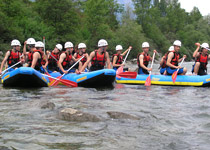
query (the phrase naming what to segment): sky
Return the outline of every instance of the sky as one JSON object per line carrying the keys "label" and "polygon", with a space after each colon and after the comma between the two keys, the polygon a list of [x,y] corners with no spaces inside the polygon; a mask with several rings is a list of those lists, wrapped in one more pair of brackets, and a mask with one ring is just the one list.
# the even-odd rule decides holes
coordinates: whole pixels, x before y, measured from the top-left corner
{"label": "sky", "polygon": [[[210,0],[177,0],[180,2],[181,6],[181,8],[182,8],[186,10],[186,12],[191,12],[194,7],[194,6],[198,7],[199,10],[202,15],[205,16],[209,14],[210,16]],[[132,1],[132,0],[118,0],[119,3],[123,4],[130,3],[131,5]]]}

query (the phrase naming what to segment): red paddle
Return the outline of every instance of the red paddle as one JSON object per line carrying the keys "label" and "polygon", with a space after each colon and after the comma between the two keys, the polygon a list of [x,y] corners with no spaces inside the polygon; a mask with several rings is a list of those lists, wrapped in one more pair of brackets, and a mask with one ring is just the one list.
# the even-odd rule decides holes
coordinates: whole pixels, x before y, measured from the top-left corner
{"label": "red paddle", "polygon": [[[178,67],[177,71],[176,71],[172,74],[172,78],[174,84],[175,83],[179,69]],[[185,58],[183,58],[180,64],[180,66],[181,66]]]}
{"label": "red paddle", "polygon": [[[57,80],[51,84],[51,86],[55,86],[58,85],[58,84],[61,79],[66,73],[65,73],[60,76],[56,78],[59,80]],[[81,59],[83,59],[84,56],[82,56],[75,64],[70,67],[67,71],[68,72],[78,63],[79,63]]]}
{"label": "red paddle", "polygon": [[[150,70],[149,75],[146,80],[145,82],[145,86],[150,86],[151,84],[151,72]],[[155,56],[155,52],[154,51],[153,56],[151,65],[151,69],[152,68]]]}

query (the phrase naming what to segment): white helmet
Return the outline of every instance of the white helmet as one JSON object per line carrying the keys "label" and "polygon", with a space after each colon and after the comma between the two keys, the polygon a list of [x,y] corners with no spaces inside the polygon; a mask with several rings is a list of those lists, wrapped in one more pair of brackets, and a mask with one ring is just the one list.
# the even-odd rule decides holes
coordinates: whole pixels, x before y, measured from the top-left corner
{"label": "white helmet", "polygon": [[64,48],[73,48],[74,47],[72,42],[66,42],[64,46]]}
{"label": "white helmet", "polygon": [[150,47],[148,42],[143,42],[142,44],[142,48],[145,48]]}
{"label": "white helmet", "polygon": [[61,44],[56,44],[56,48],[61,51],[63,47]]}
{"label": "white helmet", "polygon": [[168,50],[169,51],[173,51],[174,50],[174,46],[170,46]]}
{"label": "white helmet", "polygon": [[181,47],[181,41],[177,40],[175,40],[173,44],[175,46],[177,46]]}
{"label": "white helmet", "polygon": [[121,45],[117,45],[116,47],[116,51],[120,50],[124,50],[123,49]]}
{"label": "white helmet", "polygon": [[13,41],[12,39],[11,46],[21,46],[21,45],[19,41],[19,40],[14,39]]}
{"label": "white helmet", "polygon": [[207,43],[202,43],[201,47],[207,49],[209,48],[209,44]]}
{"label": "white helmet", "polygon": [[84,43],[79,43],[78,48],[78,49],[82,48],[86,48],[86,44]]}
{"label": "white helmet", "polygon": [[27,44],[30,45],[35,45],[36,43],[35,39],[34,38],[31,38],[27,39]]}
{"label": "white helmet", "polygon": [[101,47],[109,45],[108,44],[108,42],[106,40],[102,39],[98,41],[98,47]]}
{"label": "white helmet", "polygon": [[37,41],[35,45],[36,48],[44,48],[44,43],[40,41]]}

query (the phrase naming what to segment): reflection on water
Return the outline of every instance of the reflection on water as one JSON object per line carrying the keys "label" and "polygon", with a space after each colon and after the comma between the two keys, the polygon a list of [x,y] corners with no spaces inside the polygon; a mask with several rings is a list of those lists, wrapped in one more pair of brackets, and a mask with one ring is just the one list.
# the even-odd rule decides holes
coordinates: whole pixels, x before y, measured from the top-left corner
{"label": "reflection on water", "polygon": [[[163,149],[171,149],[175,150],[186,149],[198,150],[196,149],[208,150],[210,145],[209,141],[210,135],[210,115],[209,88],[185,87],[157,86],[146,87],[143,85],[130,85],[116,84],[112,87],[98,89],[92,88],[67,88],[62,86],[37,89],[19,89],[3,88],[0,86],[1,95],[0,102],[0,147],[11,149],[33,149],[37,150],[44,149],[88,149],[86,150],[94,149],[101,150],[120,149],[124,150],[131,149],[148,149],[152,150]],[[102,120],[99,122],[70,122],[57,119],[58,111],[62,108],[74,108],[95,115]],[[117,119],[111,119],[106,113],[110,111],[114,111],[121,112],[136,116],[141,120]],[[54,110],[45,109],[41,109],[41,105],[46,101],[54,103],[56,107]]]}

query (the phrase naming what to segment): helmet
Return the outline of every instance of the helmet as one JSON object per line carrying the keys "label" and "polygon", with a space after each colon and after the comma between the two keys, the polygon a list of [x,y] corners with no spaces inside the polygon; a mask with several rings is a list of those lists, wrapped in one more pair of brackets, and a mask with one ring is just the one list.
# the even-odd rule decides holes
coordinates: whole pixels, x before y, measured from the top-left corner
{"label": "helmet", "polygon": [[142,44],[142,48],[150,47],[148,42],[143,42]]}
{"label": "helmet", "polygon": [[207,43],[202,43],[201,47],[207,49],[209,48],[209,44]]}
{"label": "helmet", "polygon": [[40,41],[37,41],[35,45],[35,47],[38,47],[43,48],[44,47],[44,43]]}
{"label": "helmet", "polygon": [[14,39],[13,41],[12,39],[11,46],[21,46],[21,45],[19,41],[19,40]]}
{"label": "helmet", "polygon": [[34,38],[31,38],[27,39],[27,44],[30,45],[35,45],[36,43],[35,39]]}
{"label": "helmet", "polygon": [[108,44],[108,42],[106,40],[102,39],[98,41],[98,47],[101,47],[109,45]]}
{"label": "helmet", "polygon": [[80,43],[79,42],[78,49],[82,48],[86,48],[86,44],[82,43]]}
{"label": "helmet", "polygon": [[121,50],[123,49],[121,45],[117,45],[116,47],[116,51]]}
{"label": "helmet", "polygon": [[56,47],[58,49],[61,51],[63,47],[61,44],[57,44]]}
{"label": "helmet", "polygon": [[177,40],[175,40],[173,44],[175,46],[180,46],[181,48],[181,41]]}
{"label": "helmet", "polygon": [[170,46],[168,50],[169,51],[173,51],[174,50],[174,46]]}
{"label": "helmet", "polygon": [[72,42],[66,42],[64,46],[64,48],[73,48],[74,47]]}

